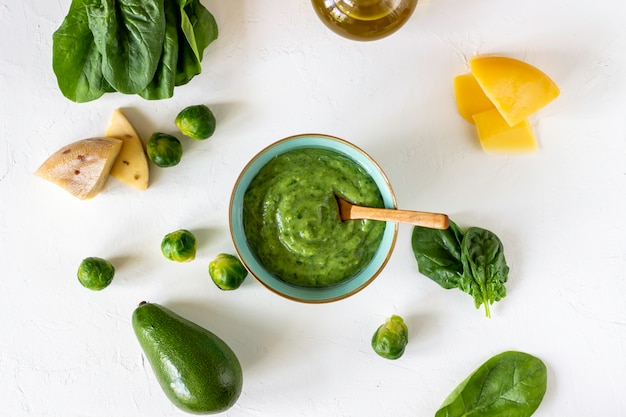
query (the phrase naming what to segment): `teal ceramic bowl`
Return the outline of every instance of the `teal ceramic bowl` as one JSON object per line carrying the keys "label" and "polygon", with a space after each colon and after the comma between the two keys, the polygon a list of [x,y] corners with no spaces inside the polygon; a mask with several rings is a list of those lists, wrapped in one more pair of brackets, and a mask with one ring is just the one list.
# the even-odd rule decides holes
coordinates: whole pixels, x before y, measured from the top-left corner
{"label": "teal ceramic bowl", "polygon": [[397,237],[398,223],[387,222],[382,241],[370,263],[356,275],[333,286],[312,288],[293,285],[278,278],[268,272],[255,256],[248,243],[244,229],[243,214],[243,206],[244,196],[250,184],[261,168],[277,155],[299,148],[322,148],[343,154],[359,164],[375,181],[383,198],[385,208],[397,208],[395,196],[389,181],[379,165],[365,152],[349,142],[335,137],[318,134],[304,134],[290,137],[280,140],[260,151],[245,167],[236,182],[231,197],[229,212],[231,234],[236,252],[251,275],[272,292],[291,300],[307,303],[323,303],[341,300],[358,292],[372,282],[380,273],[390,258]]}

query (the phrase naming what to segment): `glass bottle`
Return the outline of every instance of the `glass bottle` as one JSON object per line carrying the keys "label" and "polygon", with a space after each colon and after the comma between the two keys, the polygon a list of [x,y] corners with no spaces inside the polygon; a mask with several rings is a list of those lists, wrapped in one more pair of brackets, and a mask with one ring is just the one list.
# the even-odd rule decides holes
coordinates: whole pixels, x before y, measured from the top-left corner
{"label": "glass bottle", "polygon": [[312,4],[318,16],[326,26],[339,35],[354,40],[366,41],[379,39],[391,34],[400,28],[411,16],[419,0],[312,0]]}

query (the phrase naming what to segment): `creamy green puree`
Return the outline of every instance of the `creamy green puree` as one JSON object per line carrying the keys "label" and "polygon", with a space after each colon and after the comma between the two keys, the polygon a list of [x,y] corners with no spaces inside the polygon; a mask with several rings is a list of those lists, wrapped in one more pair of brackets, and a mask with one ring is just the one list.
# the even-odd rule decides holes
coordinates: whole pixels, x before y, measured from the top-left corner
{"label": "creamy green puree", "polygon": [[252,251],[265,268],[278,278],[296,285],[310,287],[321,287],[334,285],[353,276],[365,267],[374,255],[382,239],[385,226],[384,222],[368,220],[353,220],[342,222],[339,216],[335,194],[357,204],[375,207],[384,207],[382,197],[374,180],[356,163],[339,153],[321,148],[303,148],[286,152],[274,158],[264,166],[252,181],[244,196],[243,216],[244,230]]}

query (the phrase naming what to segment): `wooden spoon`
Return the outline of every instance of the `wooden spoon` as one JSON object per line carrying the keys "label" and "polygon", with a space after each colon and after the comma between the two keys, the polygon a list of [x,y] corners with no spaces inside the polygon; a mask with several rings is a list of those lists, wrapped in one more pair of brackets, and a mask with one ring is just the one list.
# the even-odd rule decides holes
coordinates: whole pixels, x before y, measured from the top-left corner
{"label": "wooden spoon", "polygon": [[404,210],[380,208],[374,208],[355,205],[336,195],[341,220],[367,219],[404,223],[425,227],[437,229],[447,229],[449,225],[449,220],[448,216],[444,214],[425,212]]}

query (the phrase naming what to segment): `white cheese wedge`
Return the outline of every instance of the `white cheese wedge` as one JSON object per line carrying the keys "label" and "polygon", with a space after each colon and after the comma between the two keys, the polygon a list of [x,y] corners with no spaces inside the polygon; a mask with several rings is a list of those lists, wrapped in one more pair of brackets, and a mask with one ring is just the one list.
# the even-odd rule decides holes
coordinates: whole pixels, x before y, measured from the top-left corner
{"label": "white cheese wedge", "polygon": [[36,171],[36,175],[59,186],[72,195],[82,200],[92,198],[100,192],[105,184],[114,162],[122,147],[122,140],[104,137],[96,137],[77,141],[63,147],[50,156]]}
{"label": "white cheese wedge", "polygon": [[110,175],[139,190],[146,190],[149,182],[149,163],[141,140],[134,127],[120,109],[116,109],[113,113],[109,126],[105,134],[108,137],[122,140],[123,144],[119,154],[111,169]]}

